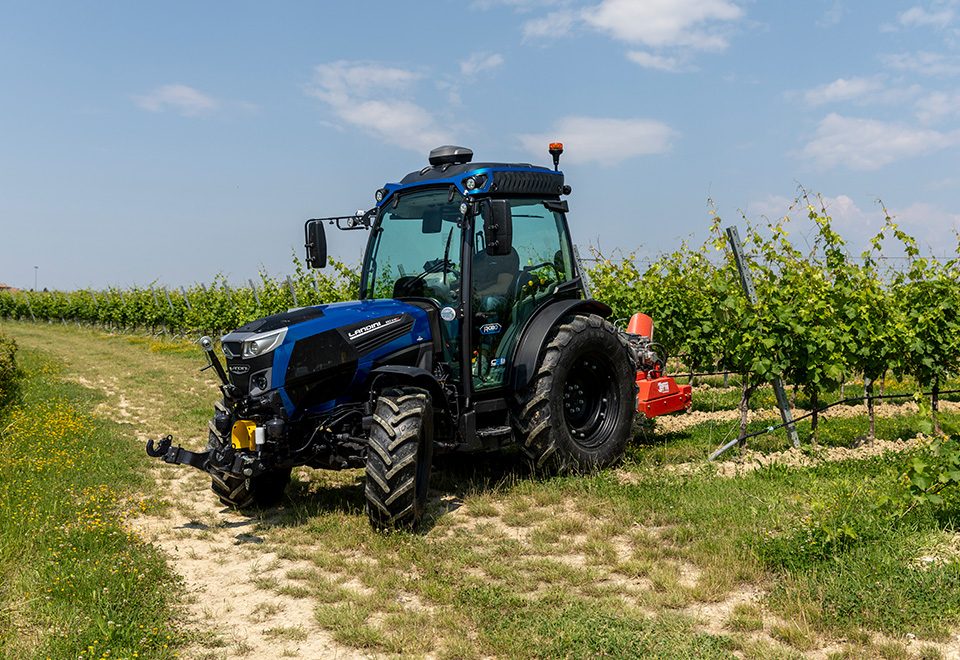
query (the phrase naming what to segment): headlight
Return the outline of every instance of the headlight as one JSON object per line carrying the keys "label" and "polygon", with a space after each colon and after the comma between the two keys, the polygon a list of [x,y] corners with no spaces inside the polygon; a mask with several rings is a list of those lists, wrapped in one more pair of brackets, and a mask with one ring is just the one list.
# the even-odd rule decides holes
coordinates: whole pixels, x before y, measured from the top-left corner
{"label": "headlight", "polygon": [[287,327],[259,335],[257,335],[243,342],[242,358],[249,358],[254,357],[268,353],[277,348],[283,341],[287,332]]}

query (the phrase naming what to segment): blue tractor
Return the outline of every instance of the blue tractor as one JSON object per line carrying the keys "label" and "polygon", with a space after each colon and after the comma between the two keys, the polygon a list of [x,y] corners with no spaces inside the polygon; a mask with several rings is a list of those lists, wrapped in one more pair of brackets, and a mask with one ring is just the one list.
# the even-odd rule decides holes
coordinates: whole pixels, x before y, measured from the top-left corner
{"label": "blue tractor", "polygon": [[366,509],[371,523],[381,529],[416,527],[424,512],[433,457],[443,452],[481,453],[514,448],[538,470],[588,471],[618,460],[630,436],[637,405],[637,371],[647,353],[607,321],[611,308],[591,298],[568,231],[566,199],[571,190],[558,167],[562,144],[550,144],[554,167],[472,161],[472,150],[445,145],[430,152],[429,165],[375,191],[376,207],[356,216],[313,219],[305,223],[307,263],[319,269],[326,265],[325,225],[370,232],[362,266],[358,301],[301,308],[255,320],[222,337],[223,366],[207,337],[201,342],[222,382],[223,397],[210,424],[208,451],[194,452],[172,445],[169,435],[146,450],[169,463],[191,465],[212,475],[212,489],[222,502],[235,507],[268,506],[281,498],[295,466],[329,469],[365,468]]}

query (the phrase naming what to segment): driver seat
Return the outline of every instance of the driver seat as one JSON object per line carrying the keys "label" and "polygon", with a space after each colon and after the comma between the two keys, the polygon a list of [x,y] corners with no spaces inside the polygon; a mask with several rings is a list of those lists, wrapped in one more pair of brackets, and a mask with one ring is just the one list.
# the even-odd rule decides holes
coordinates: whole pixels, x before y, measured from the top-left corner
{"label": "driver seat", "polygon": [[474,294],[482,299],[489,296],[502,297],[508,299],[513,295],[515,285],[519,272],[520,259],[515,249],[511,248],[510,254],[504,255],[490,255],[483,251],[475,255],[473,265]]}

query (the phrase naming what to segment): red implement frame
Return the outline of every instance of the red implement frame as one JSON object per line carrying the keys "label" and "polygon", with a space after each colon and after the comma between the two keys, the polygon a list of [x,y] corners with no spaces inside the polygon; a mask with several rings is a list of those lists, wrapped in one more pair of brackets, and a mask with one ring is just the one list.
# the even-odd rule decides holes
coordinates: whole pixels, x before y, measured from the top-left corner
{"label": "red implement frame", "polygon": [[690,384],[678,385],[672,377],[666,376],[653,372],[637,371],[637,385],[639,389],[637,400],[637,411],[650,418],[683,410],[690,409],[692,398],[692,388]]}
{"label": "red implement frame", "polygon": [[[637,411],[643,413],[648,419],[662,415],[689,409],[692,401],[692,385],[678,385],[674,379],[662,374],[662,362],[655,356],[655,364],[647,370],[638,370],[635,378],[638,387],[637,404]],[[653,319],[644,313],[636,313],[631,318],[625,333],[635,338],[646,338],[647,343],[653,340]]]}

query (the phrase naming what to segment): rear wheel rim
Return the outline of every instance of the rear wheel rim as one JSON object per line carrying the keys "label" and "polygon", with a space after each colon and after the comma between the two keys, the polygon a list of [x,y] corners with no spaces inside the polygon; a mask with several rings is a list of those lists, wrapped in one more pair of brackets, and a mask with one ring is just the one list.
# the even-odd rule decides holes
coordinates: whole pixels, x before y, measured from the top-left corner
{"label": "rear wheel rim", "polygon": [[563,419],[572,438],[577,444],[587,449],[594,449],[604,444],[616,424],[616,414],[618,399],[617,387],[611,374],[612,365],[607,357],[600,353],[590,352],[576,358],[567,373],[562,392]]}

